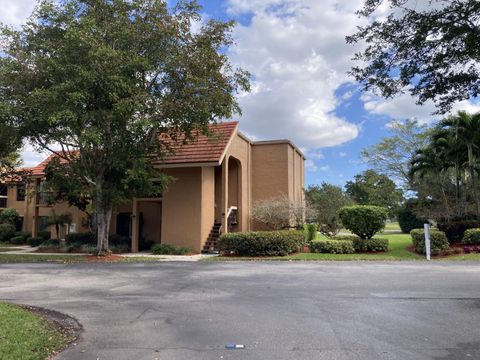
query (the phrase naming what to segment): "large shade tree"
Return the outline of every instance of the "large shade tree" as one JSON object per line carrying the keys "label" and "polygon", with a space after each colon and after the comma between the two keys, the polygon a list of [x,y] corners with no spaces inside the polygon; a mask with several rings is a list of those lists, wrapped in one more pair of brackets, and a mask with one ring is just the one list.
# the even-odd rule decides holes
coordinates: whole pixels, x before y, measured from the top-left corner
{"label": "large shade tree", "polygon": [[230,34],[234,23],[211,20],[199,27],[201,10],[195,1],[180,1],[172,9],[164,0],[67,0],[60,2],[41,0],[29,20],[19,31],[5,26],[1,28],[0,87],[0,108],[4,117],[26,138],[39,148],[55,153],[65,176],[80,182],[74,186],[90,192],[96,217],[99,255],[108,253],[108,233],[112,211],[118,203],[132,196],[161,191],[167,179],[151,165],[151,156],[162,157],[172,140],[190,141],[200,132],[208,132],[208,124],[222,118],[228,118],[240,110],[235,99],[235,92],[248,90],[248,74],[241,70],[232,68],[224,51],[232,42]]}
{"label": "large shade tree", "polygon": [[[448,112],[454,103],[460,100],[476,98],[479,92],[480,60],[480,25],[480,2],[476,0],[428,0],[420,1],[398,0],[365,0],[363,9],[359,10],[359,15],[368,19],[367,25],[360,27],[356,33],[347,37],[347,42],[365,44],[363,50],[355,55],[355,60],[359,60],[358,65],[352,68],[351,73],[363,85],[364,89],[375,91],[384,97],[389,98],[404,92],[410,92],[421,105],[430,100],[434,101],[440,114]],[[377,16],[376,10],[382,5],[390,6],[390,13],[386,16]]]}

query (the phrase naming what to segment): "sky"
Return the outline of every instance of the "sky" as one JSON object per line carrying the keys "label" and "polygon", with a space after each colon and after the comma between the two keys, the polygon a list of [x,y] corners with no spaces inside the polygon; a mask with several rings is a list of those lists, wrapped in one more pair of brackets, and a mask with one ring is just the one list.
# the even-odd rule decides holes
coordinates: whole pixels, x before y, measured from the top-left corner
{"label": "sky", "polygon": [[[203,7],[203,19],[235,20],[237,25],[233,33],[235,44],[228,51],[232,64],[247,70],[252,74],[251,91],[237,97],[243,114],[232,120],[240,120],[240,130],[254,140],[291,139],[306,155],[306,186],[325,182],[341,185],[369,167],[360,158],[361,150],[378,142],[389,134],[388,124],[395,120],[415,119],[422,123],[431,123],[439,119],[432,116],[434,109],[432,102],[419,107],[407,93],[388,101],[363,92],[348,74],[354,53],[360,50],[362,45],[345,44],[345,36],[354,33],[357,26],[364,24],[365,20],[358,17],[354,12],[362,7],[362,0],[197,0]],[[33,10],[35,0],[2,0],[1,22],[20,26]],[[26,147],[23,152],[24,166],[33,166],[46,156],[37,153],[30,147]],[[480,110],[479,106],[466,102],[454,105],[455,110],[463,109],[473,111]],[[383,16],[390,10],[384,6],[377,11],[377,16]]]}

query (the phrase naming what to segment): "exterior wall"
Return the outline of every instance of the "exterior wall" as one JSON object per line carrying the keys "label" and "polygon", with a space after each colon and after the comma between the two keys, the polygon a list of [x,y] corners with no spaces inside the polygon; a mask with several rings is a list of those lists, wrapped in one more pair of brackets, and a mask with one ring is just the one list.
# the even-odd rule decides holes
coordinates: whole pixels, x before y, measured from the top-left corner
{"label": "exterior wall", "polygon": [[[252,149],[252,197],[251,201],[253,207],[259,201],[272,199],[283,195],[287,196],[290,200],[295,202],[304,200],[304,158],[289,142],[272,142],[271,143],[253,144]],[[266,226],[257,222],[252,222],[252,230],[267,230]]]}
{"label": "exterior wall", "polygon": [[207,239],[200,239],[202,232],[202,167],[194,167],[192,168],[176,168],[166,169],[166,174],[175,178],[166,191],[163,196],[162,207],[162,229],[161,236],[162,242],[178,246],[188,247],[197,252],[201,251],[202,242]]}
{"label": "exterior wall", "polygon": [[200,214],[201,216],[201,228],[200,239],[198,239],[200,242],[200,250],[202,249],[204,244],[208,237],[213,225],[215,221],[215,167],[201,167],[201,210]]}
{"label": "exterior wall", "polygon": [[250,210],[251,160],[250,158],[251,144],[240,136],[237,133],[233,138],[231,143],[225,156],[224,162],[232,158],[234,158],[239,166],[235,171],[229,172],[228,186],[230,195],[232,197],[231,201],[228,201],[227,208],[221,212],[226,212],[229,206],[236,205],[238,208],[238,225],[236,230],[241,231],[250,231]]}

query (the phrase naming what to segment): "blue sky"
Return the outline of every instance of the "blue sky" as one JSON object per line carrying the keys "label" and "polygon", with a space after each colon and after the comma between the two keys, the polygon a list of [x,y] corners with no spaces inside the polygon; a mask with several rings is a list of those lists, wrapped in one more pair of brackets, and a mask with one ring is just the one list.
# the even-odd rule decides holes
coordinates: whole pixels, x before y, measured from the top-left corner
{"label": "blue sky", "polygon": [[[356,174],[368,168],[362,163],[359,155],[362,149],[376,143],[383,137],[388,135],[388,124],[393,120],[415,119],[423,123],[431,123],[437,119],[430,115],[434,110],[433,104],[428,103],[420,107],[407,94],[387,101],[370,94],[362,93],[347,73],[352,65],[351,57],[364,45],[346,45],[344,38],[365,22],[354,14],[362,5],[362,0],[198,0],[203,7],[203,19],[215,18],[223,20],[232,19],[238,22],[233,34],[235,45],[227,51],[234,66],[242,67],[252,73],[252,91],[247,94],[239,94],[239,102],[244,115],[235,119],[240,121],[240,128],[247,135],[257,140],[290,138],[304,151],[307,158],[306,185],[327,182],[342,185]],[[0,21],[16,25],[21,24],[33,9],[35,0],[3,0]],[[23,154],[25,165],[30,166],[42,160],[44,156],[27,147]],[[478,111],[480,106],[466,102],[455,104],[454,110]],[[390,10],[382,5],[374,16],[385,16]]]}

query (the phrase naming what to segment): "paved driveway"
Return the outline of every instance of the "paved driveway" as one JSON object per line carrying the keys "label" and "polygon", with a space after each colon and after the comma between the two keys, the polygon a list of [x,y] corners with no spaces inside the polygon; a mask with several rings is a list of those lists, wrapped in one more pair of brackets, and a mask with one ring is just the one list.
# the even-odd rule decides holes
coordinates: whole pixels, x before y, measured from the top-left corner
{"label": "paved driveway", "polygon": [[[74,316],[84,325],[84,331],[77,345],[64,352],[59,358],[72,360],[81,359],[167,359],[316,359],[480,359],[480,265],[473,263],[350,263],[237,262],[231,263],[90,264],[67,265],[49,264],[22,264],[0,265],[0,298],[14,302],[46,307]],[[225,344],[231,342],[245,345],[245,350],[225,350]]]}

